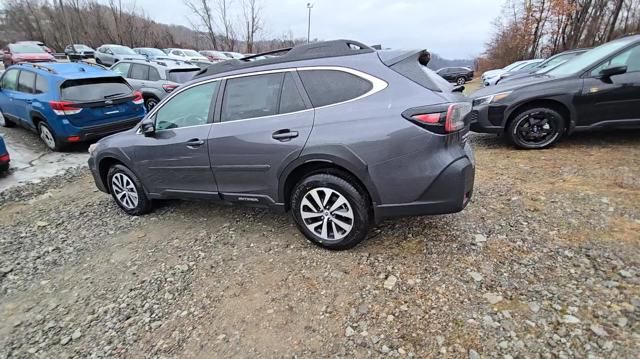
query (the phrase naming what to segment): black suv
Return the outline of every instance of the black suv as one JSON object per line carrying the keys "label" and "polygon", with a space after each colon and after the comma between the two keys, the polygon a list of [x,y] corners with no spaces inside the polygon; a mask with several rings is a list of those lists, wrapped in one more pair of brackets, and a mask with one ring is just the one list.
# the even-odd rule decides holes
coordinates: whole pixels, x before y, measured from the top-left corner
{"label": "black suv", "polygon": [[438,70],[435,72],[449,82],[455,83],[458,85],[462,85],[469,81],[473,79],[474,75],[474,71],[466,67],[446,67]]}
{"label": "black suv", "polygon": [[270,207],[282,211],[290,210],[299,228],[313,243],[332,249],[349,249],[364,239],[370,226],[387,217],[451,213],[461,211],[471,199],[475,171],[473,155],[467,138],[470,101],[425,66],[427,56],[425,51],[394,51],[380,52],[355,41],[337,40],[294,47],[281,56],[254,60],[231,60],[211,65],[193,80],[179,87],[153,108],[136,128],[102,140],[90,148],[89,164],[99,189],[112,195],[116,203],[128,214],[139,215],[151,211],[152,199],[175,198],[194,198]]}
{"label": "black suv", "polygon": [[593,130],[605,128],[617,128],[640,127],[640,34],[612,41],[593,49],[562,64],[550,71],[517,81],[478,90],[473,96],[473,117],[472,130],[476,132],[495,133],[504,133],[507,140],[519,148],[528,149],[536,149],[545,148],[552,145],[564,135],[579,130]]}

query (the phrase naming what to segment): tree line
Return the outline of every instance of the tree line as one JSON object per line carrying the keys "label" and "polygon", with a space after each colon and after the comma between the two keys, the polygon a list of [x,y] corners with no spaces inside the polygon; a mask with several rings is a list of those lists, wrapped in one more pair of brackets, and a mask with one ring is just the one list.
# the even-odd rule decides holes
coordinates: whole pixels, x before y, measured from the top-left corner
{"label": "tree line", "polygon": [[247,52],[261,52],[296,45],[306,40],[295,38],[291,32],[272,39],[258,38],[262,34],[266,36],[264,23],[261,14],[262,6],[259,0],[185,0],[183,4],[191,10],[192,15],[189,19],[191,27],[164,24],[153,21],[143,8],[136,5],[135,0],[4,0],[4,7],[0,16],[0,45],[21,40],[35,40],[42,41],[57,51],[61,51],[72,42],[85,44],[94,48],[107,43],[121,44],[129,47],[182,48],[191,48],[199,50],[217,50]]}
{"label": "tree line", "polygon": [[569,49],[594,47],[619,37],[640,32],[640,0],[506,0],[501,16],[494,22],[495,32],[485,48],[485,53],[477,59],[476,66],[481,69],[500,68],[519,60],[550,56]]}

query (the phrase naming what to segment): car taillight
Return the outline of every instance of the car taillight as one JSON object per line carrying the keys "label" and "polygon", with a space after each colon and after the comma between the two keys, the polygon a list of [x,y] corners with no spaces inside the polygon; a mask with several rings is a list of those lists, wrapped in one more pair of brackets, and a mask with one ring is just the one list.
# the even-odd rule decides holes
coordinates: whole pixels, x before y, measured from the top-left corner
{"label": "car taillight", "polygon": [[0,155],[0,163],[5,163],[10,161],[10,155],[7,153],[3,155]]}
{"label": "car taillight", "polygon": [[50,106],[55,114],[60,116],[67,115],[73,115],[77,114],[82,111],[82,108],[74,107],[77,105],[72,102],[64,101],[49,101]]}
{"label": "car taillight", "polygon": [[445,134],[459,131],[465,127],[465,118],[470,112],[472,108],[471,103],[455,103],[440,105],[421,107],[408,110],[403,113],[403,117],[420,126],[435,133]]}
{"label": "car taillight", "polygon": [[137,91],[135,92],[134,93],[134,97],[132,101],[134,104],[139,105],[143,104],[144,103],[144,99],[141,92]]}
{"label": "car taillight", "polygon": [[174,90],[178,87],[178,85],[170,84],[166,84],[162,86],[164,90],[168,93],[172,92]]}

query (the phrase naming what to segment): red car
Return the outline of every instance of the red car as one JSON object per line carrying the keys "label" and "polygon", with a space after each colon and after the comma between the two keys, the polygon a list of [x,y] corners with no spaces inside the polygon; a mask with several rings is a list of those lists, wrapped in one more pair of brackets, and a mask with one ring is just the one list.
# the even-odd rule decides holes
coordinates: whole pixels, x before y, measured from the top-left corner
{"label": "red car", "polygon": [[55,57],[49,53],[48,53],[41,47],[32,43],[16,43],[10,44],[4,49],[3,61],[5,68],[11,65],[22,62],[48,62],[55,61]]}

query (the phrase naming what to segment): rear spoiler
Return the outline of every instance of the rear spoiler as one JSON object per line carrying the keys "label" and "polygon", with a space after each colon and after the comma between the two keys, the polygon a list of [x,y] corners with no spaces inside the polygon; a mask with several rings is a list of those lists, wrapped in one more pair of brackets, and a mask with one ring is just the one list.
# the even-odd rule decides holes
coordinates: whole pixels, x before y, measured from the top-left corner
{"label": "rear spoiler", "polygon": [[431,54],[426,50],[392,50],[390,51],[377,51],[378,55],[380,59],[386,66],[390,67],[398,63],[413,57],[417,61],[423,66],[427,66],[431,58]]}

